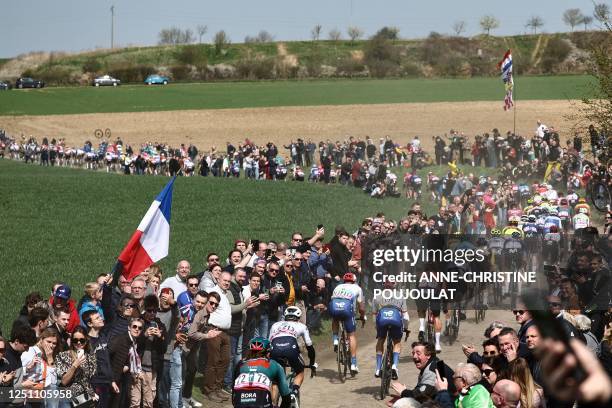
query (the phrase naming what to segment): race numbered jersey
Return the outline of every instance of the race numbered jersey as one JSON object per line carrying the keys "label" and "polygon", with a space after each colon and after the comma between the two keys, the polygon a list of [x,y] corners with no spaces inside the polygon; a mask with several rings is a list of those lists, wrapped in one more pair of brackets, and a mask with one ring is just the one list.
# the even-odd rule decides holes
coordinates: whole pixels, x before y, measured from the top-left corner
{"label": "race numbered jersey", "polygon": [[576,230],[589,227],[590,223],[590,220],[588,216],[584,214],[578,214],[573,217],[573,224],[574,230]]}
{"label": "race numbered jersey", "polygon": [[308,329],[306,325],[300,322],[292,321],[280,321],[274,324],[273,324],[270,330],[269,340],[271,341],[277,338],[284,337],[291,337],[297,340],[299,337],[303,337],[304,341],[307,346],[311,346],[313,344],[311,339],[309,333]]}
{"label": "race numbered jersey", "polygon": [[514,253],[518,253],[522,248],[522,242],[516,239],[510,238],[505,241],[504,246],[504,250],[507,252]]}
{"label": "race numbered jersey", "polygon": [[491,252],[497,255],[501,254],[504,247],[505,240],[503,238],[499,237],[494,237],[492,238],[491,238],[488,244],[488,246]]}
{"label": "race numbered jersey", "polygon": [[272,383],[278,383],[282,395],[286,395],[290,392],[284,371],[280,365],[275,361],[264,358],[257,358],[241,362],[237,368],[238,370],[236,379],[234,381],[234,390],[259,390],[270,391]]}
{"label": "race numbered jersey", "polygon": [[332,298],[342,299],[346,299],[352,302],[354,307],[357,302],[363,302],[363,294],[362,290],[359,286],[355,284],[350,284],[344,283],[337,286],[334,290],[332,294]]}
{"label": "race numbered jersey", "polygon": [[544,241],[551,242],[551,243],[555,242],[559,242],[561,239],[561,235],[558,233],[546,233],[544,236]]}
{"label": "race numbered jersey", "polygon": [[260,372],[252,372],[248,373],[241,373],[236,379],[234,383],[234,390],[249,389],[261,389],[269,391],[271,388],[272,382],[268,376],[264,373]]}
{"label": "race numbered jersey", "polygon": [[565,219],[569,219],[570,215],[570,213],[569,208],[560,208],[559,211],[559,218],[563,220]]}

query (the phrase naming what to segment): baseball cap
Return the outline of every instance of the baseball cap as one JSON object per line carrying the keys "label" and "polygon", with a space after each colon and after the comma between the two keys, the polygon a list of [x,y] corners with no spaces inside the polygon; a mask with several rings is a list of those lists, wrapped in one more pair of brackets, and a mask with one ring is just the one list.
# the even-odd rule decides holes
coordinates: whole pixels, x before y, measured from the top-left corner
{"label": "baseball cap", "polygon": [[60,298],[66,300],[70,299],[71,293],[71,288],[67,285],[62,285],[58,287],[54,293],[54,297]]}

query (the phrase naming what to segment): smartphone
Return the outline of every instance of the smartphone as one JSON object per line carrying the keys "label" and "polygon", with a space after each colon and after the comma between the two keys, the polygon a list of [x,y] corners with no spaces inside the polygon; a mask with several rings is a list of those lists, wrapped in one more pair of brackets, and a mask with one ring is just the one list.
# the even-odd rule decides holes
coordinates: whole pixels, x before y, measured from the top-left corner
{"label": "smartphone", "polygon": [[436,368],[439,374],[443,379],[445,375],[445,364],[443,360],[439,360],[436,364]]}
{"label": "smartphone", "polygon": [[323,224],[318,224],[317,227],[318,230],[322,229],[324,226]]}
{"label": "smartphone", "polygon": [[77,357],[79,357],[79,358],[83,356],[84,355],[84,351],[83,349],[79,349],[77,352]]}
{"label": "smartphone", "polygon": [[[575,354],[569,343],[569,337],[558,319],[554,317],[549,310],[546,301],[546,294],[536,290],[528,290],[522,296],[524,303],[527,307],[534,321],[540,332],[543,339],[549,338],[555,340],[561,341],[565,346],[566,353]],[[578,364],[572,374],[573,379],[578,383],[582,382],[586,377],[584,369]],[[576,357],[577,363],[579,361]]]}
{"label": "smartphone", "polygon": [[157,323],[155,321],[151,321],[153,322],[150,322],[150,328],[154,328],[157,329],[158,327]]}

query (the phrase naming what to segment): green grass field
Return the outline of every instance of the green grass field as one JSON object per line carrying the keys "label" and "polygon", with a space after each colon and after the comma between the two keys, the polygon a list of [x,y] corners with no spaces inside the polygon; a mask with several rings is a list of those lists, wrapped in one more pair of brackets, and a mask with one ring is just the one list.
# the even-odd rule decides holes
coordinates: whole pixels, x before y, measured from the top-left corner
{"label": "green grass field", "polygon": [[[45,168],[0,159],[0,199],[2,240],[0,262],[2,286],[0,326],[6,334],[27,293],[37,289],[44,296],[49,294],[52,283],[57,280],[66,281],[73,289],[73,297],[80,298],[84,282],[93,281],[99,273],[110,273],[117,257],[155,197],[169,179],[162,177],[127,177],[99,172],[59,168]],[[389,216],[396,218],[407,212],[408,201],[398,199],[373,200],[359,190],[342,186],[331,186],[292,182],[258,182],[243,180],[193,177],[177,179],[174,191],[169,256],[161,263],[166,276],[172,275],[177,262],[184,257],[192,263],[194,272],[200,271],[207,252],[216,251],[224,258],[236,238],[287,241],[294,230],[303,231],[308,237],[320,222],[327,227],[326,239],[331,239],[335,225],[342,225],[353,232],[364,217],[383,211]]]}
{"label": "green grass field", "polygon": [[[449,102],[502,100],[504,91],[502,81],[497,78],[452,79],[352,80],[244,82],[172,84],[165,87],[149,87],[142,85],[121,86],[117,88],[72,87],[64,88],[46,88],[39,90],[17,90],[0,93],[0,115],[33,115],[157,111],[194,109],[247,108],[289,106],[300,106],[432,102]],[[590,76],[534,76],[515,78],[515,100],[550,99],[576,99],[584,95],[586,85],[590,80]]]}

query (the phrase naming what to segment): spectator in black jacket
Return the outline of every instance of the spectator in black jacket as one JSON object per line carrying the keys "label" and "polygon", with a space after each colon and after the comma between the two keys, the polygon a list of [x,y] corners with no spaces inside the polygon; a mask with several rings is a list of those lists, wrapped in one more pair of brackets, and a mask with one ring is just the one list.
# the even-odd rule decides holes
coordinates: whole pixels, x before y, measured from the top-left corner
{"label": "spectator in black jacket", "polygon": [[106,319],[104,330],[111,338],[117,335],[125,333],[127,331],[129,324],[129,319],[135,317],[139,316],[137,303],[130,294],[126,294],[121,298],[116,310],[112,311],[104,308],[103,304],[104,315]]}
{"label": "spectator in black jacket", "polygon": [[125,407],[129,405],[130,390],[133,380],[136,380],[143,375],[142,370],[142,357],[145,339],[143,335],[144,322],[141,318],[137,317],[129,319],[129,328],[124,332],[116,335],[112,337],[109,345],[109,350],[112,372],[113,388],[116,393],[118,385],[120,391],[119,395],[115,394],[111,401],[111,407]]}
{"label": "spectator in black jacket", "polygon": [[269,295],[269,300],[262,302],[263,307],[261,311],[259,327],[255,335],[267,338],[269,330],[272,324],[279,320],[279,308],[286,303],[290,289],[288,280],[284,272],[281,272],[279,264],[274,261],[268,263],[267,272],[262,281],[261,286],[262,292]]}
{"label": "spectator in black jacket", "polygon": [[329,271],[332,277],[332,284],[329,291],[331,291],[342,281],[342,277],[349,271],[348,263],[351,258],[351,253],[348,249],[347,246],[349,235],[343,227],[336,227],[336,234],[329,243],[331,253],[330,254],[332,260],[332,264]]}
{"label": "spectator in black jacket", "polygon": [[159,299],[154,295],[149,295],[144,298],[144,311],[143,315],[144,325],[143,331],[144,339],[144,344],[141,363],[142,367],[142,371],[141,375],[133,378],[131,389],[131,400],[132,406],[139,406],[141,401],[145,408],[152,407],[156,394],[156,388],[157,378],[162,368],[163,360],[165,349],[164,345],[165,327],[161,321],[156,316],[159,309]]}
{"label": "spectator in black jacket", "polygon": [[82,319],[88,330],[89,341],[91,349],[96,357],[96,371],[91,380],[92,387],[99,398],[97,408],[109,408],[111,392],[119,393],[119,387],[115,384],[113,387],[112,374],[108,346],[109,338],[101,333],[104,326],[104,320],[100,314],[94,310],[90,310],[83,313]]}

